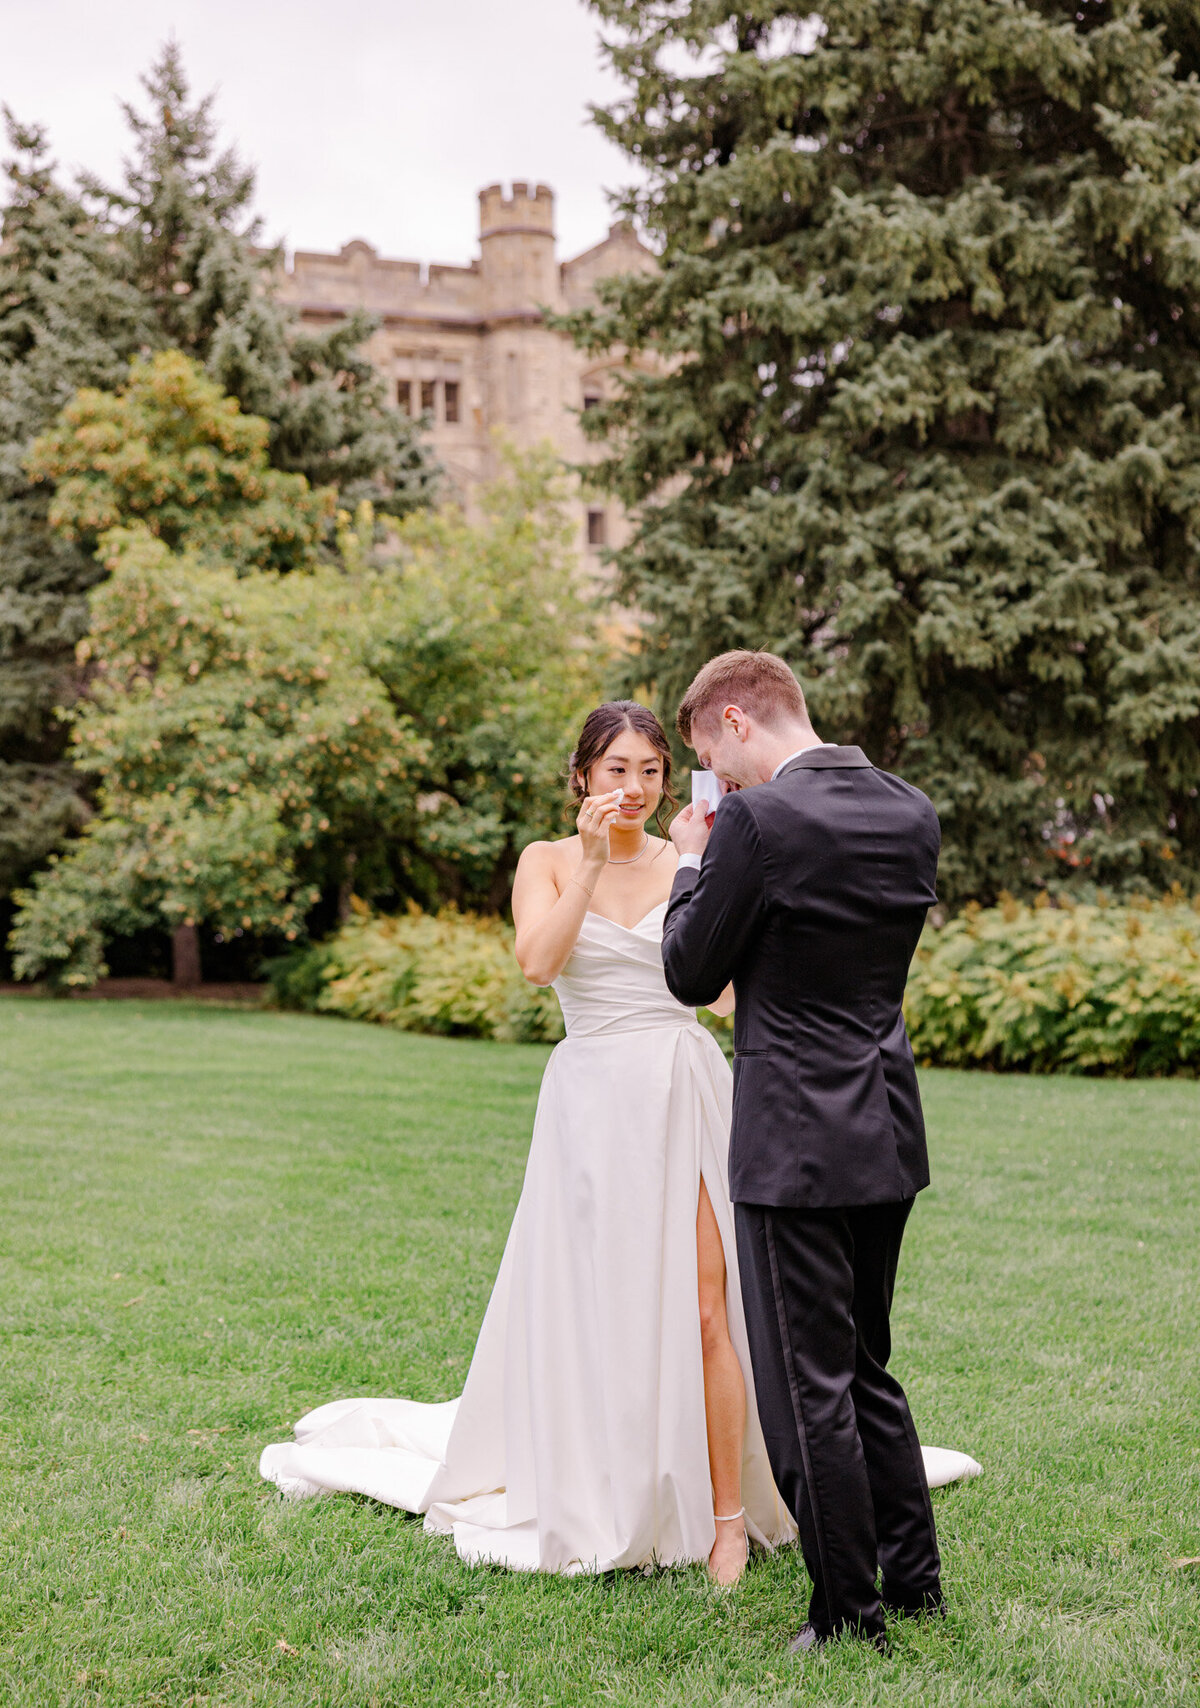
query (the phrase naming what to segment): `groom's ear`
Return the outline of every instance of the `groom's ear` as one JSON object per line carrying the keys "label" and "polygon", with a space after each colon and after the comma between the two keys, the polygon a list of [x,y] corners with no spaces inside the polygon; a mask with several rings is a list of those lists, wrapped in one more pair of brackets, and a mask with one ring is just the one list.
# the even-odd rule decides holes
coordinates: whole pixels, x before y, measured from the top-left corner
{"label": "groom's ear", "polygon": [[730,732],[737,740],[745,741],[749,730],[749,720],[741,707],[734,703],[730,703],[722,708],[720,723],[722,730]]}

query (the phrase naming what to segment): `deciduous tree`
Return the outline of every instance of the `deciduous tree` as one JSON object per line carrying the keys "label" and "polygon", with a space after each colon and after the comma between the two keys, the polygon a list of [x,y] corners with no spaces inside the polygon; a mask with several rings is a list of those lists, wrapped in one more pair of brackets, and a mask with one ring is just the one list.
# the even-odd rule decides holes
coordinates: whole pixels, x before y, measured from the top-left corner
{"label": "deciduous tree", "polygon": [[105,940],[146,927],[208,926],[282,942],[296,940],[323,887],[340,879],[353,855],[356,880],[367,895],[389,886],[393,848],[411,839],[424,746],[368,664],[372,640],[369,605],[339,567],[324,564],[288,575],[239,571],[173,552],[143,525],[110,531],[102,542],[110,577],[92,595],[92,624],[80,649],[90,680],[72,720],[77,765],[98,779],[96,813],[83,832],[21,893],[12,942],[17,976],[44,974],[59,985],[90,984],[103,972]]}
{"label": "deciduous tree", "polygon": [[482,520],[471,525],[454,509],[414,516],[404,523],[388,556],[386,609],[376,618],[374,664],[398,709],[411,718],[428,745],[420,815],[407,878],[409,893],[429,906],[443,899],[495,911],[506,907],[516,859],[528,841],[561,833],[565,826],[567,759],[584,715],[600,698],[611,649],[601,634],[597,609],[580,587],[573,532],[555,456],[544,450],[510,458],[506,476],[481,495]]}
{"label": "deciduous tree", "polygon": [[[244,414],[176,351],[137,365],[124,393],[82,392],[37,444],[31,465],[57,481],[51,521],[62,532],[96,545],[110,576],[91,592],[91,624],[77,651],[84,687],[72,714],[74,762],[95,781],[96,815],[23,892],[11,941],[18,976],[44,975],[59,986],[90,984],[103,973],[105,942],[149,927],[174,933],[177,971],[201,924],[223,934],[248,933],[267,948],[345,915],[354,892],[369,901],[462,902],[502,910],[519,849],[562,826],[568,747],[602,675],[592,609],[581,596],[554,458],[547,453],[514,460],[509,477],[486,495],[483,523],[470,526],[457,511],[411,517],[384,532],[368,502],[338,516],[336,561],[312,550],[328,493],[313,493],[303,478],[265,465],[266,422]],[[272,567],[282,538],[289,573]]]}
{"label": "deciduous tree", "polygon": [[25,465],[31,479],[51,485],[50,524],[66,540],[96,552],[101,537],[114,527],[140,524],[169,547],[245,569],[292,569],[311,564],[334,513],[334,488],[312,490],[302,474],[278,472],[268,464],[269,423],[245,413],[192,361],[174,349],[147,360],[134,359],[127,381],[116,392],[85,388],[66,406],[50,429],[35,441]]}
{"label": "deciduous tree", "polygon": [[380,512],[400,517],[430,502],[439,478],[414,422],[387,405],[381,380],[361,349],[371,319],[356,315],[325,331],[303,331],[271,293],[277,255],[260,247],[251,208],[254,175],[218,145],[211,100],[193,101],[177,48],[168,45],[144,82],[148,108],[125,107],[134,143],[124,181],[114,188],[85,175],[82,193],[66,189],[52,164],[43,130],[7,117],[11,154],[0,234],[0,898],[41,859],[87,811],[80,777],[63,758],[65,730],[53,711],[73,698],[72,654],[87,621],[84,595],[104,570],[88,550],[46,524],[51,488],[30,480],[25,464],[31,445],[81,386],[112,392],[124,384],[132,355],[175,347],[197,359],[221,390],[267,423],[267,458],[274,471],[303,475],[314,489],[333,485],[346,505],[368,497]]}

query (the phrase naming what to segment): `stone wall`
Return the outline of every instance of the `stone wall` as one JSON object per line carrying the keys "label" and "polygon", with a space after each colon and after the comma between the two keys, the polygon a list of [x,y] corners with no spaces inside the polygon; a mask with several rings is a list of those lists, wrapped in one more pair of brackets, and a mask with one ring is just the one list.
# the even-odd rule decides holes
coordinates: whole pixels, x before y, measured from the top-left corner
{"label": "stone wall", "polygon": [[[515,182],[509,195],[496,183],[479,192],[479,256],[464,268],[382,258],[366,241],[351,241],[337,254],[297,251],[281,282],[280,293],[308,324],[326,324],[361,306],[382,320],[369,345],[372,358],[388,377],[398,406],[431,416],[431,442],[470,511],[477,487],[498,473],[495,428],[523,449],[548,440],[568,462],[586,462],[596,454],[583,438],[577,413],[604,393],[608,363],[589,358],[544,323],[543,310],[577,309],[593,300],[595,281],[606,275],[654,268],[655,258],[626,223],[614,224],[602,242],[571,260],[556,260],[553,192],[546,186]],[[595,561],[603,544],[620,544],[625,528],[617,505],[583,495],[575,505],[582,558]]]}

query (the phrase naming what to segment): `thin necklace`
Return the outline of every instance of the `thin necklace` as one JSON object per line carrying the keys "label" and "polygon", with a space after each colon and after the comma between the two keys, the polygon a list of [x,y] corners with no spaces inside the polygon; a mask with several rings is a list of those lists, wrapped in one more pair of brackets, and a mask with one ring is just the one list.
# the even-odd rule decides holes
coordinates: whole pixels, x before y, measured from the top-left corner
{"label": "thin necklace", "polygon": [[633,863],[640,859],[645,852],[649,844],[649,838],[648,833],[644,833],[644,839],[643,844],[636,855],[617,860],[609,856],[608,864],[626,864]]}

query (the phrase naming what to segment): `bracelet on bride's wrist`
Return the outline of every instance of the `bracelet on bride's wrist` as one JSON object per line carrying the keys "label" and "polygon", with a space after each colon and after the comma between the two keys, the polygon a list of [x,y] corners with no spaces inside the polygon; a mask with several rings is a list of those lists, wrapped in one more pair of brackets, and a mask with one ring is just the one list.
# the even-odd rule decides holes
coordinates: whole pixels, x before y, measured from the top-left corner
{"label": "bracelet on bride's wrist", "polygon": [[583,881],[572,874],[570,881],[577,884],[590,899],[594,894],[594,889],[589,889]]}

